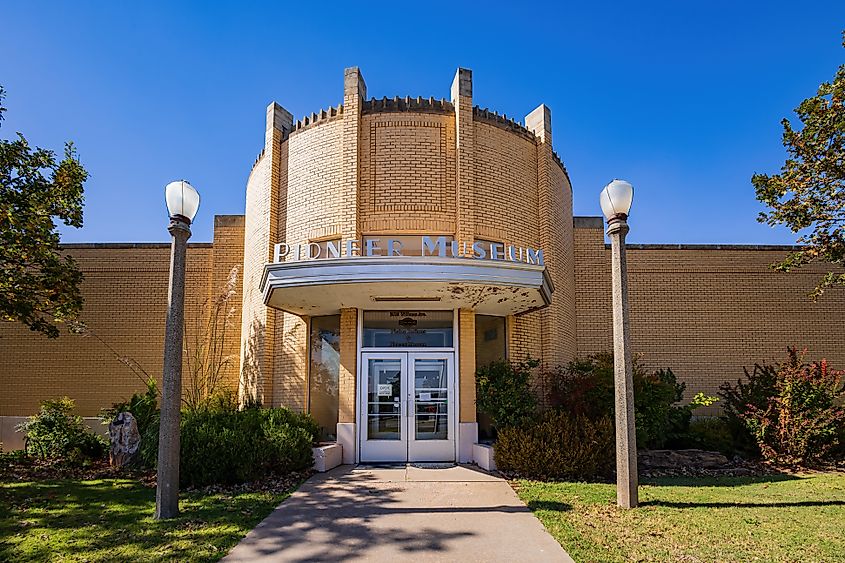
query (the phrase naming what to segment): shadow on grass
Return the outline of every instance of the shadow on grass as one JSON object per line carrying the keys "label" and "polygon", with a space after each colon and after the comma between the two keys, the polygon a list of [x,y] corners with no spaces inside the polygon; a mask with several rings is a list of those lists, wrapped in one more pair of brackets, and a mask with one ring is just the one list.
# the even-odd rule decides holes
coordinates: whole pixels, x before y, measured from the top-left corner
{"label": "shadow on grass", "polygon": [[195,493],[182,493],[180,501],[180,517],[166,521],[154,521],[155,490],[132,481],[110,479],[101,481],[56,481],[0,485],[0,560],[41,561],[58,558],[100,560],[116,559],[157,561],[161,560],[190,559],[196,561],[215,561],[233,545],[277,504],[280,497],[263,493],[250,493],[235,495],[203,495]]}
{"label": "shadow on grass", "polygon": [[542,510],[560,512],[569,512],[573,507],[569,504],[557,501],[536,500],[532,500],[527,503],[528,508],[533,512]]}
{"label": "shadow on grass", "polygon": [[845,506],[845,501],[834,500],[828,501],[807,501],[785,502],[772,502],[768,503],[762,502],[682,502],[662,501],[661,500],[640,502],[640,506],[656,506],[672,508],[775,508],[808,507]]}
{"label": "shadow on grass", "polygon": [[789,481],[801,479],[803,477],[792,474],[784,473],[774,473],[774,474],[751,476],[728,476],[706,477],[664,477],[642,478],[640,483],[645,485],[666,486],[705,487],[728,487],[766,483]]}

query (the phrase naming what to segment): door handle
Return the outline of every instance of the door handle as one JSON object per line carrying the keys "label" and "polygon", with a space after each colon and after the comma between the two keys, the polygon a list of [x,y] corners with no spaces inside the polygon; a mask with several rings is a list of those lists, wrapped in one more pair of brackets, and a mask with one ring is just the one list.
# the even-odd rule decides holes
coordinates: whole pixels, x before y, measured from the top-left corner
{"label": "door handle", "polygon": [[411,410],[412,412],[413,402],[413,398],[408,398],[406,404],[406,414],[407,418],[412,416]]}

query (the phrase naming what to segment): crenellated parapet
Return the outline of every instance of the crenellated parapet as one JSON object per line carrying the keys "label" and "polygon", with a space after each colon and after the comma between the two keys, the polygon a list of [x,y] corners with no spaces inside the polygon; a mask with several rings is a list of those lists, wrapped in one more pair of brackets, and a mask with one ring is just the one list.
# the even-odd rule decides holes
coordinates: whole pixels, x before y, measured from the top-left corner
{"label": "crenellated parapet", "polygon": [[474,121],[485,122],[495,126],[515,133],[535,143],[536,139],[536,135],[520,123],[504,114],[499,114],[498,112],[492,111],[486,108],[482,108],[478,106],[473,106],[473,117]]}
{"label": "crenellated parapet", "polygon": [[342,119],[344,110],[343,104],[339,104],[335,107],[330,107],[326,109],[322,109],[317,113],[312,112],[309,116],[305,116],[300,120],[296,121],[291,132],[292,135],[317,124],[325,123],[339,119]]}
{"label": "crenellated parapet", "polygon": [[369,100],[364,101],[362,107],[362,114],[382,113],[393,112],[411,112],[445,114],[450,114],[454,112],[454,107],[452,103],[445,99],[436,99],[433,97],[425,98],[419,97],[413,98],[409,96],[402,98],[396,96],[393,98],[384,97],[380,99],[373,98]]}
{"label": "crenellated parapet", "polygon": [[568,179],[569,178],[568,171],[562,160],[556,151],[553,150],[552,153],[553,160],[558,164]]}

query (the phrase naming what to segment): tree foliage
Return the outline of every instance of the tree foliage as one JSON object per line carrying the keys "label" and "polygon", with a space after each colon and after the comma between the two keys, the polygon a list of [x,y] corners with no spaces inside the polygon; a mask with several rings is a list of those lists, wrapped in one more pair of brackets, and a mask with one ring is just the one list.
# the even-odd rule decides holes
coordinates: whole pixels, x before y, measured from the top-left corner
{"label": "tree foliage", "polygon": [[[787,150],[788,156],[779,175],[756,174],[751,178],[758,199],[771,209],[760,214],[757,220],[770,225],[785,225],[795,233],[802,232],[796,241],[802,248],[791,253],[782,261],[774,265],[775,269],[787,271],[815,261],[841,266],[845,263],[845,64],[838,69],[832,82],[821,83],[815,96],[804,100],[795,111],[801,124],[800,129],[795,129],[788,119],[783,119],[783,143]],[[810,295],[815,300],[827,288],[838,285],[845,285],[845,274],[835,268],[823,277]]]}
{"label": "tree foliage", "polygon": [[[30,329],[55,338],[60,333],[55,323],[75,319],[81,310],[83,300],[80,291],[82,276],[74,260],[60,251],[56,220],[76,228],[83,226],[83,185],[89,175],[77,159],[72,143],[66,143],[63,159],[59,162],[52,151],[31,146],[21,132],[12,140],[0,140],[0,320],[21,322]],[[0,86],[0,122],[3,118],[5,91]]]}

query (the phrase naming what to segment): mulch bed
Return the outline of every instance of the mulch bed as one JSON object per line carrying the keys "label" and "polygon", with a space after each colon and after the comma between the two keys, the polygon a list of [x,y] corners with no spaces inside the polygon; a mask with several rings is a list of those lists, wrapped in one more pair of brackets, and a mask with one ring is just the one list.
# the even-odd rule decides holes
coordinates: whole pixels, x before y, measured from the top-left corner
{"label": "mulch bed", "polygon": [[0,460],[0,482],[23,481],[36,481],[66,479],[88,480],[110,478],[142,477],[147,472],[135,470],[128,470],[111,467],[106,460],[95,461],[81,466],[69,464],[58,460],[45,460],[32,457],[27,457],[13,453],[5,453]]}
{"label": "mulch bed", "polygon": [[[45,460],[6,453],[0,455],[0,484],[5,482],[42,481],[67,479],[80,480],[111,479],[135,479],[147,487],[154,488],[156,484],[156,474],[153,470],[112,467],[106,460],[99,460],[83,466],[76,466],[54,460]],[[188,492],[200,492],[204,494],[238,494],[252,492],[268,492],[274,494],[280,494],[290,490],[313,474],[312,470],[279,475],[274,474],[252,482],[230,485],[213,485],[201,488],[188,487],[182,490]]]}

